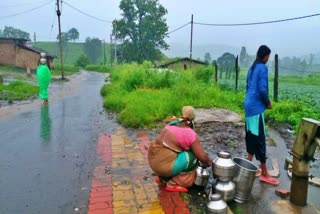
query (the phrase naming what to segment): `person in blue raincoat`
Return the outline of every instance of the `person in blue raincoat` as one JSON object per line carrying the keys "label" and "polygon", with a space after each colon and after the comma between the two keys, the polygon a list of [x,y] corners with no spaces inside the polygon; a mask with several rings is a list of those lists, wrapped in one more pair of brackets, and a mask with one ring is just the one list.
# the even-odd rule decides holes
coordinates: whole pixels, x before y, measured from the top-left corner
{"label": "person in blue raincoat", "polygon": [[46,63],[46,59],[41,57],[39,66],[37,68],[37,79],[39,87],[39,96],[42,101],[43,99],[43,104],[48,104],[48,89],[51,79],[51,73]]}
{"label": "person in blue raincoat", "polygon": [[268,171],[266,163],[267,156],[266,155],[266,133],[264,115],[264,111],[267,109],[272,109],[272,103],[269,97],[268,78],[268,68],[266,65],[269,59],[271,52],[270,48],[265,45],[261,45],[257,52],[256,59],[253,64],[248,70],[247,79],[246,91],[246,95],[244,103],[245,115],[246,146],[248,155],[248,160],[252,161],[254,156],[260,161],[260,167],[256,173],[259,177],[260,181],[262,181],[275,186],[279,185],[279,181],[271,176]]}

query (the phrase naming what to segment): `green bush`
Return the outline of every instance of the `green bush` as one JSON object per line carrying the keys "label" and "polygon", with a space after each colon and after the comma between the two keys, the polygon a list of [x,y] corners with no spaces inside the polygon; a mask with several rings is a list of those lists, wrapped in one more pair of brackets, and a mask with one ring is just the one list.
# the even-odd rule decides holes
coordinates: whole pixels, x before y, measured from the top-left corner
{"label": "green bush", "polygon": [[37,95],[39,90],[38,87],[30,84],[18,81],[14,81],[7,85],[0,85],[0,100],[7,100],[10,102],[12,102],[14,100],[24,100],[36,95]]}
{"label": "green bush", "polygon": [[214,72],[214,68],[211,66],[202,66],[197,69],[196,68],[195,74],[195,78],[198,80],[200,80],[206,83],[209,83],[207,82],[212,81]]}
{"label": "green bush", "polygon": [[75,65],[79,67],[84,68],[89,64],[90,64],[90,61],[88,57],[87,58],[85,54],[81,54],[77,60],[75,64]]}
{"label": "green bush", "polygon": [[[150,69],[148,63],[140,65],[135,64],[115,66],[111,72],[111,80],[112,84],[103,86],[101,90],[102,96],[105,96],[104,101],[104,107],[108,109],[119,113],[119,121],[127,126],[134,127],[140,127],[149,126],[157,121],[161,121],[165,118],[171,115],[179,115],[183,105],[192,105],[196,107],[215,107],[226,104],[232,109],[243,111],[238,102],[242,103],[243,95],[235,95],[231,92],[226,92],[223,94],[217,86],[206,80],[210,75],[197,76],[202,78],[197,79],[195,73],[191,71],[175,72],[163,69]],[[204,74],[211,73],[205,70]]]}
{"label": "green bush", "polygon": [[288,123],[294,127],[294,130],[297,130],[300,122],[303,117],[307,118],[320,119],[320,117],[316,109],[310,106],[309,106],[304,102],[300,100],[286,100],[278,103],[274,103],[273,105],[273,109],[270,111],[266,111],[265,113],[267,118],[273,122],[286,123]]}

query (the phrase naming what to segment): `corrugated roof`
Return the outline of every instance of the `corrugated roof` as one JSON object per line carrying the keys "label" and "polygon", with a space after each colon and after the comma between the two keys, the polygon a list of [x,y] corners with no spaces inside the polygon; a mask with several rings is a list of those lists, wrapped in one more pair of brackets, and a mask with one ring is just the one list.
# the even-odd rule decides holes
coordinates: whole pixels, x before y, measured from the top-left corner
{"label": "corrugated roof", "polygon": [[[190,58],[186,57],[185,58],[181,58],[174,60],[173,61],[162,64],[161,64],[158,66],[156,67],[166,67],[172,64],[182,61],[190,61]],[[204,62],[197,60],[191,59],[191,61],[195,63],[205,65],[209,65],[205,62]]]}
{"label": "corrugated roof", "polygon": [[47,54],[45,55],[51,58],[54,58],[54,56],[50,54],[49,54],[45,51],[37,48],[25,46],[26,45],[17,44],[17,46],[19,46],[21,48],[32,51],[33,52],[40,54],[41,52],[45,52]]}
{"label": "corrugated roof", "polygon": [[2,39],[2,41],[6,40],[4,41],[14,41],[17,46],[24,49],[40,54],[41,52],[45,52],[48,57],[50,58],[54,58],[54,56],[48,53],[44,50],[36,48],[30,46],[26,46],[25,44],[27,41],[31,41],[30,39],[18,38],[10,38],[0,37],[0,42]]}
{"label": "corrugated roof", "polygon": [[0,40],[7,40],[20,41],[27,42],[25,41],[30,41],[30,39],[18,38],[12,38],[0,37]]}

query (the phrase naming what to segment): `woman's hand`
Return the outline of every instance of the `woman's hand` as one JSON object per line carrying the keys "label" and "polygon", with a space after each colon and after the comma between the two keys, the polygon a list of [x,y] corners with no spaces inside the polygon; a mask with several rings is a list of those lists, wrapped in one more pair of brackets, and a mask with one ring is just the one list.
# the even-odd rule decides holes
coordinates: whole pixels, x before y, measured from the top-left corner
{"label": "woman's hand", "polygon": [[200,161],[204,166],[204,167],[208,167],[212,165],[212,159],[209,158],[207,153],[204,150],[198,138],[197,138],[193,144],[192,142],[191,148],[195,155]]}

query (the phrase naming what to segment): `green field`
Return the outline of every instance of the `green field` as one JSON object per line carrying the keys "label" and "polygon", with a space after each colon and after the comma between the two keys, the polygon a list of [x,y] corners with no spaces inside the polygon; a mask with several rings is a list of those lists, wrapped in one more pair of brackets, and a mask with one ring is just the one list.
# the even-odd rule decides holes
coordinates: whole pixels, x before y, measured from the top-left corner
{"label": "green field", "polygon": [[[111,76],[112,84],[105,85],[100,92],[104,97],[104,106],[108,109],[119,113],[119,121],[126,126],[133,127],[143,127],[152,125],[170,115],[175,115],[179,113],[180,109],[183,105],[192,105],[198,108],[223,108],[235,111],[243,115],[243,105],[245,94],[245,74],[240,75],[238,94],[234,92],[235,80],[218,79],[218,84],[213,82],[213,67],[200,67],[199,69],[175,72],[167,70],[160,72],[155,69],[150,69],[148,63],[143,63],[142,65],[130,64],[126,64],[113,67],[111,71]],[[282,76],[279,80],[279,102],[273,102],[273,110],[265,112],[267,121],[273,123],[283,123],[290,124],[295,131],[297,129],[302,117],[306,117],[320,120],[320,86],[320,76],[304,77],[292,77]],[[273,84],[271,74],[269,85],[271,99],[273,100]],[[313,85],[304,79],[313,78]]]}
{"label": "green field", "polygon": [[[304,102],[309,105],[320,109],[320,75],[314,75],[310,76],[296,76],[280,77],[278,85],[278,97],[279,101],[284,100],[298,100]],[[219,79],[218,81],[221,88],[228,90],[234,90],[235,86],[235,80]],[[269,78],[269,93],[271,98],[273,99],[274,90],[274,86],[273,77]],[[246,81],[244,78],[241,78],[238,83],[238,91],[245,91]]]}
{"label": "green field", "polygon": [[[85,43],[70,42],[64,47],[63,48],[63,59],[65,64],[75,64],[75,63],[81,54],[84,54],[83,45]],[[59,63],[60,61],[60,52],[59,43],[57,42],[37,42],[32,44],[33,46],[34,47],[39,48],[50,54],[55,56],[55,62]],[[111,52],[110,48],[110,44],[106,44],[106,64],[110,64],[110,56]],[[103,47],[101,50],[101,56],[98,60],[98,64],[99,64],[103,63],[104,49]]]}

